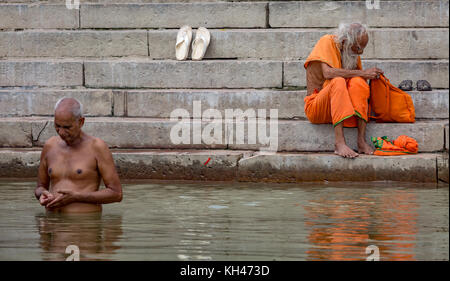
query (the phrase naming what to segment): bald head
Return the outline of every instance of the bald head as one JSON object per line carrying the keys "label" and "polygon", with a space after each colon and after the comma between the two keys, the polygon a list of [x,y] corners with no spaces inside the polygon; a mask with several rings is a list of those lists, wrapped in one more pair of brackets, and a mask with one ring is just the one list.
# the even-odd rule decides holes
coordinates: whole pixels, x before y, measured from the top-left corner
{"label": "bald head", "polygon": [[77,99],[73,98],[63,98],[59,100],[58,100],[55,106],[55,116],[57,113],[64,114],[70,114],[76,119],[83,117],[83,107],[82,105]]}

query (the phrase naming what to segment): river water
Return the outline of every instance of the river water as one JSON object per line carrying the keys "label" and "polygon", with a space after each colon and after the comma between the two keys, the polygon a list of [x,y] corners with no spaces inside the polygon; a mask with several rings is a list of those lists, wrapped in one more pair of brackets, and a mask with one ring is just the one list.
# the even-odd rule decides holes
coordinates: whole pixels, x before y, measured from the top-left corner
{"label": "river water", "polygon": [[378,251],[380,260],[449,260],[449,185],[394,183],[315,183],[291,184],[219,183],[187,183],[179,182],[123,183],[124,198],[121,203],[105,205],[101,214],[67,215],[46,213],[34,196],[34,182],[0,181],[0,260],[64,260],[75,252],[66,252],[68,245],[75,245],[79,250],[80,260],[194,260],[239,261],[254,260],[258,261],[287,260],[364,260],[375,257]]}

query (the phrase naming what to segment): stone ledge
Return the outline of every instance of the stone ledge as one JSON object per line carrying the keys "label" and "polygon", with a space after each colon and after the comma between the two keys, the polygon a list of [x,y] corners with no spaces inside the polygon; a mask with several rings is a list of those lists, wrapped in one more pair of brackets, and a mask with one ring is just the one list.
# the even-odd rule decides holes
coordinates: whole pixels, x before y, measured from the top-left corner
{"label": "stone ledge", "polygon": [[[433,88],[449,88],[449,80],[448,76],[449,70],[449,60],[366,60],[362,57],[362,63],[363,69],[377,67],[383,70],[386,76],[394,86],[398,86],[403,80],[413,80],[414,86],[417,80],[428,80]],[[284,66],[283,84],[286,88],[290,86],[297,87],[306,87],[306,71],[304,68],[304,61],[285,61]]]}
{"label": "stone ledge", "polygon": [[83,28],[179,28],[183,25],[188,25],[194,27],[203,26],[209,28],[213,27],[218,28],[242,27],[257,28],[265,27],[266,23],[266,2],[255,3],[220,2],[212,3],[181,3],[125,4],[80,4],[81,26]]}
{"label": "stone ledge", "polygon": [[40,28],[44,29],[64,28],[70,29],[75,28],[79,28],[79,13],[77,9],[68,10],[65,4],[61,5],[62,0],[59,3],[51,4],[38,3],[34,4],[0,4],[0,29],[11,29]]}
{"label": "stone ledge", "polygon": [[433,27],[437,26],[448,27],[449,23],[449,1],[445,0],[439,1],[380,1],[380,9],[367,9],[365,1],[301,1],[273,2],[269,3],[269,25],[272,27],[335,27],[338,22],[352,22],[359,21],[372,27],[406,27],[410,26]]}
{"label": "stone ledge", "polygon": [[[170,113],[174,110],[180,108],[187,110],[192,117],[193,101],[201,101],[202,112],[207,109],[218,109],[223,116],[226,109],[240,109],[244,111],[248,109],[278,109],[278,119],[305,119],[304,104],[305,90],[295,90],[225,89],[197,90],[182,89],[148,90],[132,89],[128,90],[102,89],[65,89],[59,88],[31,89],[18,88],[13,89],[0,89],[0,116],[6,117],[41,116],[52,116],[54,112],[54,105],[59,98],[66,97],[75,97],[83,103],[85,116],[112,116],[114,110],[114,116],[162,118],[170,118]],[[419,92],[415,91],[409,92],[415,105],[416,119],[449,119],[449,89]]]}
{"label": "stone ledge", "polygon": [[85,87],[96,88],[215,88],[257,88],[282,87],[282,62],[278,61],[249,60],[245,61],[225,60],[190,61],[180,61],[168,60],[154,61],[147,59],[142,59],[138,60],[90,60],[84,62],[85,70]]}
{"label": "stone ledge", "polygon": [[[289,29],[285,28],[279,29],[267,29],[210,29],[211,40],[204,59],[212,58],[216,59],[237,58],[241,59],[252,58],[288,60],[306,59],[309,54],[322,35],[333,33],[334,29]],[[369,30],[369,43],[363,54],[363,59],[448,59],[449,45],[448,28],[379,28]],[[178,30],[149,30],[149,54],[152,59],[175,59],[174,47]],[[193,30],[193,39],[197,31]]]}
{"label": "stone ledge", "polygon": [[[296,120],[278,120],[278,137],[270,132],[270,123],[266,122],[266,135],[273,134],[267,144],[263,145],[263,133],[255,138],[255,144],[248,143],[248,122],[226,119],[217,120],[214,122],[197,119],[180,121],[167,119],[147,118],[91,117],[86,119],[83,129],[86,133],[103,139],[111,147],[117,148],[180,149],[206,149],[259,150],[270,145],[276,146],[278,151],[301,152],[334,152],[334,136],[332,124],[312,124],[308,121]],[[419,152],[435,152],[445,150],[444,128],[448,121],[443,121],[419,121],[415,123],[377,123],[371,122],[367,127],[366,137],[370,143],[370,137],[388,136],[391,140],[401,135],[407,135],[416,139],[419,145]],[[41,147],[51,137],[56,135],[52,117],[7,117],[0,119],[0,145],[4,147],[29,147],[32,139],[33,146]],[[238,143],[235,132],[231,143],[229,133],[225,127],[229,125],[237,126],[237,124],[244,126],[242,142]],[[185,127],[189,132],[189,139],[184,143],[173,143],[170,138],[172,132],[175,137],[180,127]],[[356,142],[357,130],[353,128],[345,128],[345,135],[349,146],[356,150]],[[197,125],[203,135],[195,134],[199,139],[194,142],[193,131]],[[205,137],[213,129],[214,134],[205,143]],[[202,130],[208,125],[208,130]],[[255,121],[262,122],[262,118]]]}
{"label": "stone ledge", "polygon": [[354,159],[343,159],[342,157],[331,154],[279,154],[272,155],[258,155],[245,159],[239,160],[239,166],[238,181],[247,181],[286,182],[317,181],[383,181],[387,180],[413,182],[437,182],[436,174],[437,170],[436,163],[436,154],[424,154],[401,156],[365,156],[361,155]]}
{"label": "stone ledge", "polygon": [[[393,181],[416,182],[437,182],[438,171],[440,180],[445,180],[441,175],[448,174],[448,156],[441,153],[400,156],[360,156],[355,159],[344,159],[333,154],[311,153],[297,153],[255,154],[249,151],[207,150],[130,150],[126,151],[112,150],[115,163],[121,179],[143,179],[188,180],[235,181],[276,182],[329,181]],[[15,150],[0,149],[0,178],[36,178],[39,164],[40,150],[15,149]],[[447,157],[447,165],[438,164],[437,159]],[[209,162],[205,165],[207,158],[211,158]]]}

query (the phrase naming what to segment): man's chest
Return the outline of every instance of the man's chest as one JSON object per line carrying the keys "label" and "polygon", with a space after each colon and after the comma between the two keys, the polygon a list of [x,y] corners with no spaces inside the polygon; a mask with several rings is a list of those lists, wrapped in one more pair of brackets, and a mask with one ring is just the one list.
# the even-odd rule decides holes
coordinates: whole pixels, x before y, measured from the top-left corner
{"label": "man's chest", "polygon": [[56,149],[56,150],[50,152],[47,157],[48,175],[53,179],[65,179],[81,180],[87,178],[89,178],[98,173],[96,156],[91,153],[82,150],[78,151],[68,151]]}

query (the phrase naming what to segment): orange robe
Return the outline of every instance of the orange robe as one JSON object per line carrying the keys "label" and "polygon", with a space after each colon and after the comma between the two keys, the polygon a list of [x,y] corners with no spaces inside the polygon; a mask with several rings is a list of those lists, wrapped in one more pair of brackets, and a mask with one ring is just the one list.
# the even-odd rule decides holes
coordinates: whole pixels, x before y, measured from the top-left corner
{"label": "orange robe", "polygon": [[[320,91],[316,90],[304,99],[305,105],[305,113],[310,122],[317,124],[326,123],[331,123],[335,126],[342,122],[345,127],[357,127],[357,116],[367,122],[369,113],[368,100],[370,96],[370,89],[365,79],[358,77],[345,79],[341,77],[337,77],[325,81]],[[332,35],[324,35],[317,43],[308,57],[304,65],[305,70],[311,61],[319,61],[327,64],[333,68],[342,68],[341,55]],[[361,70],[362,68],[360,57],[358,55],[357,68]]]}

